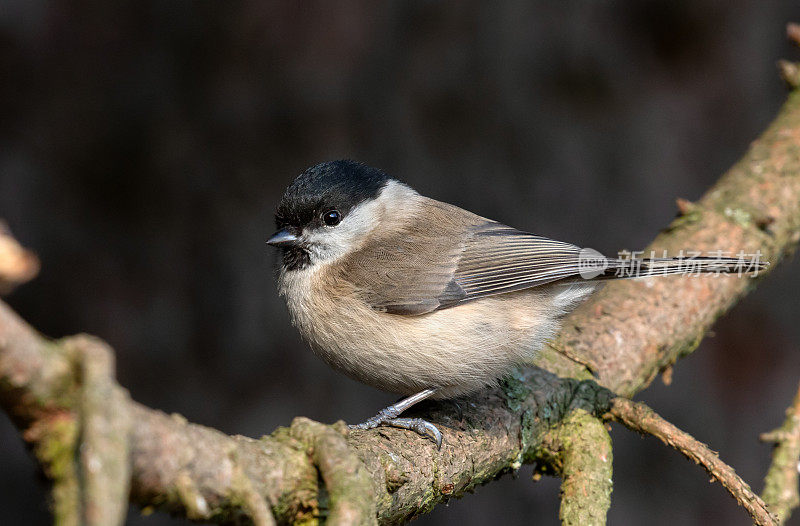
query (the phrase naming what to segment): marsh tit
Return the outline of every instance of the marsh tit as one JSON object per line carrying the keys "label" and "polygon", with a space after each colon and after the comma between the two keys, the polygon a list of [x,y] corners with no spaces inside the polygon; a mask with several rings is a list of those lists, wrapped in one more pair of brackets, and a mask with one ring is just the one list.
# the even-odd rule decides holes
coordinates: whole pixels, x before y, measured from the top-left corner
{"label": "marsh tit", "polygon": [[[405,409],[427,398],[444,399],[470,394],[497,381],[515,365],[529,362],[558,328],[560,319],[589,295],[603,279],[620,277],[620,268],[631,260],[607,258],[597,253],[586,259],[587,252],[576,246],[518,230],[451,205],[422,196],[407,185],[374,168],[347,160],[322,163],[303,172],[288,186],[276,212],[277,231],[267,242],[283,251],[279,272],[279,293],[285,298],[292,321],[316,353],[333,368],[372,387],[408,396],[355,428],[367,429],[387,425],[413,430],[442,444],[439,429],[423,419],[398,417]],[[687,271],[685,259],[640,259],[637,266],[640,273],[671,274]],[[733,272],[741,260],[734,258],[698,258],[692,261],[692,272]]]}

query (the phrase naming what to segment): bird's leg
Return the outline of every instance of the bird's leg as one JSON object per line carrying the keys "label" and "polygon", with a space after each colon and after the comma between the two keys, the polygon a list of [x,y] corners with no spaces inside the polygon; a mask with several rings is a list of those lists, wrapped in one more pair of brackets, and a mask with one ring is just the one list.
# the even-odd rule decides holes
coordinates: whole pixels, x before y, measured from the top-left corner
{"label": "bird's leg", "polygon": [[357,429],[371,429],[383,425],[412,430],[425,437],[431,438],[436,443],[437,448],[441,448],[442,438],[441,432],[432,424],[420,418],[397,418],[401,413],[412,406],[428,398],[436,392],[436,389],[427,389],[403,399],[396,403],[382,410],[375,416],[360,424],[352,425],[349,427]]}

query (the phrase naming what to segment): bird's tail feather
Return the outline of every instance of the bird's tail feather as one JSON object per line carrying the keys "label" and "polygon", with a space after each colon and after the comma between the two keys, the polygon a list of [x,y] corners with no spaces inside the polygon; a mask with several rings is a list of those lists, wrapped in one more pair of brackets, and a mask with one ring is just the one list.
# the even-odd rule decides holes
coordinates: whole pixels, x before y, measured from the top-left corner
{"label": "bird's tail feather", "polygon": [[696,257],[674,258],[603,258],[597,261],[593,269],[590,264],[584,266],[585,270],[580,273],[584,278],[601,280],[635,278],[681,274],[689,275],[706,274],[735,274],[741,276],[753,276],[769,268],[769,262],[762,261],[758,258],[698,256]]}

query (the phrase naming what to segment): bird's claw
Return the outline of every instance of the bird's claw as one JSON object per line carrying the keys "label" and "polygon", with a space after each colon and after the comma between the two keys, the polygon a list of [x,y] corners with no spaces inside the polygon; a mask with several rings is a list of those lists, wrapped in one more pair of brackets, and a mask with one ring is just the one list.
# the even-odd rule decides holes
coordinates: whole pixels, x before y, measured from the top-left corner
{"label": "bird's claw", "polygon": [[431,439],[437,445],[437,449],[441,449],[442,442],[443,438],[441,433],[436,426],[420,418],[396,418],[388,417],[379,413],[379,414],[362,423],[348,426],[353,429],[372,429],[384,425],[413,431],[422,436]]}

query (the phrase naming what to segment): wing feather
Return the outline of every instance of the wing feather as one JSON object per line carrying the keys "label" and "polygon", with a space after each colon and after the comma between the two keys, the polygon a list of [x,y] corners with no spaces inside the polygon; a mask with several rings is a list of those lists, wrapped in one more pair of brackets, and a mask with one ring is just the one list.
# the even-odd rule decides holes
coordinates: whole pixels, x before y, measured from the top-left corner
{"label": "wing feather", "polygon": [[[478,216],[451,205],[426,199],[425,214],[417,218],[418,223],[412,228],[406,228],[383,236],[345,262],[342,274],[374,308],[395,314],[418,315],[450,307],[479,298],[528,288],[579,275],[579,248],[573,245],[524,232]],[[452,235],[445,236],[440,233],[447,232]]]}
{"label": "wing feather", "polygon": [[454,277],[466,293],[465,301],[481,297],[538,286],[579,274],[579,247],[571,244],[520,231],[498,223],[488,221],[482,225],[478,225],[466,245]]}

